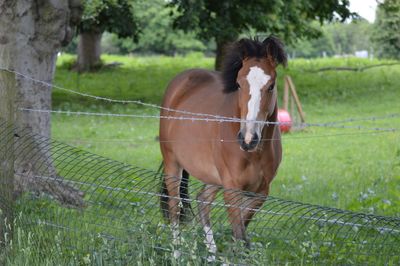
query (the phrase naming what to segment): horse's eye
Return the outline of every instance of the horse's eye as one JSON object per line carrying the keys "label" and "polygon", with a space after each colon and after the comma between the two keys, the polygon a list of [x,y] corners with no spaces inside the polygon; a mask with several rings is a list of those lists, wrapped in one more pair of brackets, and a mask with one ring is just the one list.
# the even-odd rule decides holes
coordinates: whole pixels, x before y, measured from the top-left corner
{"label": "horse's eye", "polygon": [[238,83],[236,83],[237,89],[240,89],[240,84]]}
{"label": "horse's eye", "polygon": [[274,87],[275,87],[275,83],[274,83],[270,85],[268,89],[269,92],[273,91]]}

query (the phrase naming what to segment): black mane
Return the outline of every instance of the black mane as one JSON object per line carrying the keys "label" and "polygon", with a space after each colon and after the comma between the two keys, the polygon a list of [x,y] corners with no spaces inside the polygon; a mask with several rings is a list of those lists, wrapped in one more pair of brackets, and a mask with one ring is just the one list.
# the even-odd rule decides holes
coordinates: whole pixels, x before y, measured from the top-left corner
{"label": "black mane", "polygon": [[236,83],[237,75],[242,66],[242,61],[246,58],[265,58],[270,57],[276,65],[280,64],[287,65],[287,56],[284,50],[284,47],[281,41],[277,38],[273,36],[268,36],[265,40],[261,42],[257,38],[253,39],[244,38],[232,44],[227,50],[224,60],[222,70],[222,76],[224,84],[224,92],[227,93],[235,91],[239,88]]}

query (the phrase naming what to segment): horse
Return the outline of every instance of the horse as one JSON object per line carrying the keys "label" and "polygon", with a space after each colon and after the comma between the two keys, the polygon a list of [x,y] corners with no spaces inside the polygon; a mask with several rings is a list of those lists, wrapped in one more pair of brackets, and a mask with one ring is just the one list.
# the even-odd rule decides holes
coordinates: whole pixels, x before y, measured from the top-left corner
{"label": "horse", "polygon": [[[208,251],[215,254],[217,250],[212,231],[210,217],[211,203],[215,200],[217,192],[222,189],[234,238],[249,244],[245,231],[254,214],[260,209],[269,193],[270,184],[277,172],[282,156],[281,135],[277,120],[278,109],[276,81],[277,77],[276,69],[279,64],[286,66],[287,58],[282,42],[274,36],[270,36],[263,40],[244,38],[235,42],[225,51],[222,72],[199,69],[190,69],[179,74],[169,83],[164,96],[160,116],[159,141],[164,164],[164,173],[162,181],[161,207],[164,215],[171,223],[175,239],[178,235],[176,230],[182,217],[191,209],[187,191],[189,174],[202,181],[204,185],[197,197],[200,220],[205,233]],[[242,208],[238,203],[242,198],[246,198],[246,208]],[[227,118],[235,118],[218,121],[218,117]]]}

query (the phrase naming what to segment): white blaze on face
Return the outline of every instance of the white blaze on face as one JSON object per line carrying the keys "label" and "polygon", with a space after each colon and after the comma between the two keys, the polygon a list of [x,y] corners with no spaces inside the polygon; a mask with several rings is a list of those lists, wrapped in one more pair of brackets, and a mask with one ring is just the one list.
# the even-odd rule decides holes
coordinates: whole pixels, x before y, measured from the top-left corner
{"label": "white blaze on face", "polygon": [[[245,120],[256,120],[258,114],[260,110],[261,96],[261,89],[267,84],[271,77],[264,72],[261,68],[255,66],[251,67],[247,77],[246,77],[250,87],[249,91],[250,99],[248,103],[248,112]],[[250,143],[252,136],[252,128],[254,124],[248,122],[246,126],[245,142]]]}

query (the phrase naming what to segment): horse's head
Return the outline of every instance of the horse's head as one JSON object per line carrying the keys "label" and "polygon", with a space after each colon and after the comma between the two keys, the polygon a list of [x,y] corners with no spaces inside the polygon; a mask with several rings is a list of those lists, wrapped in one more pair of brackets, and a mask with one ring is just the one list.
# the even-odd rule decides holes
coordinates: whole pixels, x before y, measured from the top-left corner
{"label": "horse's head", "polygon": [[226,93],[238,91],[240,118],[246,122],[241,122],[240,129],[238,133],[238,140],[241,148],[245,151],[255,151],[262,137],[262,133],[265,123],[258,123],[261,121],[266,121],[273,113],[275,109],[277,100],[276,81],[276,67],[280,64],[286,65],[287,61],[287,57],[282,44],[277,38],[270,36],[262,42],[257,40],[243,39],[233,44],[231,48],[227,52],[224,63],[223,76]]}

